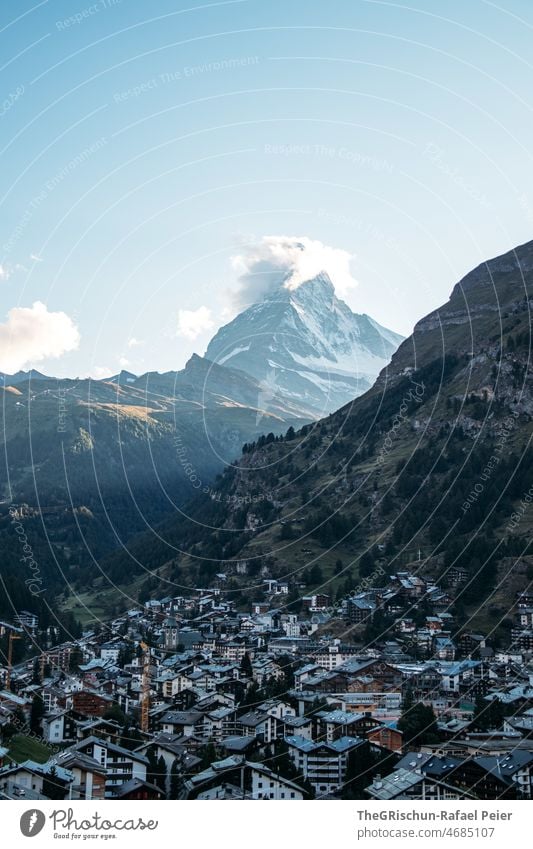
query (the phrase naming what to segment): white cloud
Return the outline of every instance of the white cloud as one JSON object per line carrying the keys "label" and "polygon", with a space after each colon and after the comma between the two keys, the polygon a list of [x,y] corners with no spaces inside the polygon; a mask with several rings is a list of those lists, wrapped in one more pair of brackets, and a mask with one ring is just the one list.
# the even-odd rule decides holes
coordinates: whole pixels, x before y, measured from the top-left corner
{"label": "white cloud", "polygon": [[220,313],[220,317],[223,322],[228,322],[235,318],[238,313],[238,309],[233,305],[226,305],[221,309]]}
{"label": "white cloud", "polygon": [[128,348],[133,348],[141,346],[144,344],[144,340],[139,340],[134,337],[132,337],[128,340],[127,345]]}
{"label": "white cloud", "polygon": [[214,323],[211,317],[211,310],[205,306],[201,306],[196,310],[179,310],[178,317],[178,334],[192,340],[196,339],[198,336],[214,327]]}
{"label": "white cloud", "polygon": [[67,352],[79,347],[80,335],[76,326],[68,315],[63,312],[50,312],[42,302],[36,301],[32,307],[17,307],[10,310],[6,322],[0,325],[0,370],[8,373],[17,371],[27,366],[48,358],[56,358]]}
{"label": "white cloud", "polygon": [[283,287],[292,290],[322,272],[326,272],[330,278],[338,295],[342,298],[357,285],[350,271],[352,255],[347,251],[325,245],[321,242],[307,237],[275,236],[265,236],[259,242],[247,247],[243,253],[232,257],[232,265],[239,275],[238,287],[235,296],[240,308],[262,299],[267,294]]}
{"label": "white cloud", "polygon": [[131,365],[131,362],[126,357],[122,356],[120,357],[119,358],[119,364],[121,368],[125,368]]}
{"label": "white cloud", "polygon": [[10,272],[6,266],[0,264],[0,280],[8,280],[10,276]]}

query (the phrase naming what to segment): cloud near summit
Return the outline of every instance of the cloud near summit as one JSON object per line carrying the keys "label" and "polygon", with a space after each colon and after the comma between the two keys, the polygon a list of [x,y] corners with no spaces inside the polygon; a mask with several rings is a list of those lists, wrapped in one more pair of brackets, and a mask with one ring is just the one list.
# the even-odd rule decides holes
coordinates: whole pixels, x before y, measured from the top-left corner
{"label": "cloud near summit", "polygon": [[292,290],[321,272],[327,272],[339,296],[343,297],[357,285],[350,271],[350,263],[353,257],[348,251],[328,246],[319,241],[305,237],[277,236],[264,236],[260,241],[246,246],[242,253],[231,258],[232,266],[238,274],[238,284],[234,294],[236,306],[241,309],[259,301],[267,295],[282,287]]}

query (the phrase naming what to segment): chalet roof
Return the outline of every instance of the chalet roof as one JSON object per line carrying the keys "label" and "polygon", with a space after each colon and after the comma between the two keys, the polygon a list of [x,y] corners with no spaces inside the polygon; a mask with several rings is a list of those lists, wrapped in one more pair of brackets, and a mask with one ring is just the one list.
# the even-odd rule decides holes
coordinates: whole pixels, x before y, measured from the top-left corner
{"label": "chalet roof", "polygon": [[229,752],[245,752],[248,748],[253,748],[256,744],[255,738],[248,736],[229,736],[221,741],[221,746]]}
{"label": "chalet roof", "polygon": [[524,715],[513,717],[506,717],[504,721],[514,728],[518,730],[525,731],[533,730],[533,715],[528,715],[524,714]]}
{"label": "chalet roof", "polygon": [[135,777],[126,782],[113,788],[113,798],[120,798],[140,788],[146,788],[154,792],[159,795],[164,795],[162,790],[154,784],[151,783],[136,777]]}
{"label": "chalet roof", "polygon": [[291,747],[293,747],[303,752],[310,753],[322,749],[330,751],[332,755],[338,755],[357,747],[365,741],[358,737],[343,737],[331,742],[309,740],[299,735],[285,736],[285,742]]}
{"label": "chalet roof", "polygon": [[223,719],[230,716],[234,714],[234,709],[227,707],[220,707],[211,711],[207,714],[210,719],[214,719],[216,720]]}
{"label": "chalet roof", "polygon": [[91,745],[97,745],[114,753],[126,755],[130,759],[143,763],[148,764],[148,759],[138,753],[138,752],[130,750],[113,743],[92,735],[77,743],[65,750],[68,752],[81,750]]}
{"label": "chalet roof", "polygon": [[313,663],[309,663],[297,669],[294,673],[295,677],[300,675],[307,674],[313,671],[322,668]]}
{"label": "chalet roof", "polygon": [[481,665],[481,661],[467,659],[455,662],[449,662],[440,661],[436,664],[439,670],[443,675],[453,676],[458,675],[468,670],[476,668]]}
{"label": "chalet roof", "polygon": [[69,782],[73,779],[72,771],[64,768],[57,764],[55,759],[43,763],[39,763],[29,759],[18,764],[14,764],[2,770],[2,776],[13,774],[17,772],[25,770],[40,775],[48,775],[55,770],[55,775],[60,781]]}
{"label": "chalet roof", "polygon": [[259,725],[263,722],[268,719],[268,714],[262,711],[255,710],[243,715],[239,719],[239,723],[247,727],[255,727]]}
{"label": "chalet roof", "polygon": [[338,709],[337,710],[327,711],[320,711],[315,715],[319,717],[325,722],[341,725],[347,725],[355,723],[364,718],[364,714],[345,711]]}
{"label": "chalet roof", "polygon": [[388,800],[396,798],[411,789],[424,780],[423,776],[410,770],[402,769],[398,769],[389,775],[373,782],[367,790],[370,796],[377,799],[384,800]]}
{"label": "chalet roof", "polygon": [[514,774],[525,767],[533,764],[533,753],[529,751],[519,750],[513,750],[503,756],[478,756],[473,758],[474,761],[493,775],[507,782],[509,782]]}
{"label": "chalet roof", "polygon": [[426,774],[436,778],[442,778],[452,770],[456,768],[465,759],[448,756],[437,757],[439,756],[432,756],[424,765],[422,771]]}
{"label": "chalet roof", "polygon": [[186,784],[193,789],[219,776],[223,776],[224,772],[243,767],[247,769],[253,770],[303,794],[302,788],[294,782],[286,778],[275,773],[262,763],[245,760],[243,756],[239,755],[231,755],[222,760],[214,762],[205,770],[195,775],[190,776]]}
{"label": "chalet roof", "polygon": [[26,706],[30,701],[26,698],[18,696],[13,693],[9,691],[0,691],[0,701],[7,701],[19,706]]}
{"label": "chalet roof", "polygon": [[289,715],[283,717],[283,721],[286,726],[290,726],[295,728],[299,728],[303,727],[312,723],[312,718],[308,716],[293,716]]}
{"label": "chalet roof", "polygon": [[353,674],[358,673],[372,666],[376,662],[376,658],[363,659],[353,657],[347,660],[334,671]]}
{"label": "chalet roof", "polygon": [[86,672],[98,669],[105,669],[110,667],[113,665],[113,661],[111,659],[93,658],[85,664],[80,664],[79,667],[80,671]]}
{"label": "chalet roof", "polygon": [[97,772],[104,775],[106,774],[106,769],[95,759],[85,753],[73,751],[66,751],[57,755],[57,760],[67,769],[71,770],[76,767],[79,767],[85,770]]}
{"label": "chalet roof", "polygon": [[173,711],[169,711],[162,717],[162,721],[169,724],[183,724],[185,725],[194,724],[201,720],[204,716],[204,712],[196,710],[188,710],[184,711],[177,710]]}
{"label": "chalet roof", "polygon": [[357,598],[349,598],[348,601],[349,604],[362,610],[370,611],[376,609],[376,602],[368,600]]}

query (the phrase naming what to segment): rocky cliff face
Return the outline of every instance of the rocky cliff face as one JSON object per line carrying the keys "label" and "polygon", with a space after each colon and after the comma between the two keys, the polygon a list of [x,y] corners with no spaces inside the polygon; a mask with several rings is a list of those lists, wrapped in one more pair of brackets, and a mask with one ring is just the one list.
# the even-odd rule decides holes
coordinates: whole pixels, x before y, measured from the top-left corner
{"label": "rocky cliff face", "polygon": [[375,389],[380,392],[386,380],[393,380],[421,363],[450,352],[472,356],[483,354],[493,359],[500,349],[502,340],[513,326],[527,331],[533,302],[533,242],[529,242],[502,255],[482,263],[470,272],[454,286],[448,301],[416,324],[412,336],[403,342],[393,356],[389,367],[382,373]]}

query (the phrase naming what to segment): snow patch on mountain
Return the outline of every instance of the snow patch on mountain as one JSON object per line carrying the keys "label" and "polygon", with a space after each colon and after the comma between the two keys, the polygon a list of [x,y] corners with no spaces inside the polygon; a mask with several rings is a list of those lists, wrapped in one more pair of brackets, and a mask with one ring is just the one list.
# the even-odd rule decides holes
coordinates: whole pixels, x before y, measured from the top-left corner
{"label": "snow patch on mountain", "polygon": [[230,359],[238,354],[249,350],[250,345],[243,345],[245,346],[240,346],[236,348],[228,354],[218,360],[218,365],[222,365]]}

